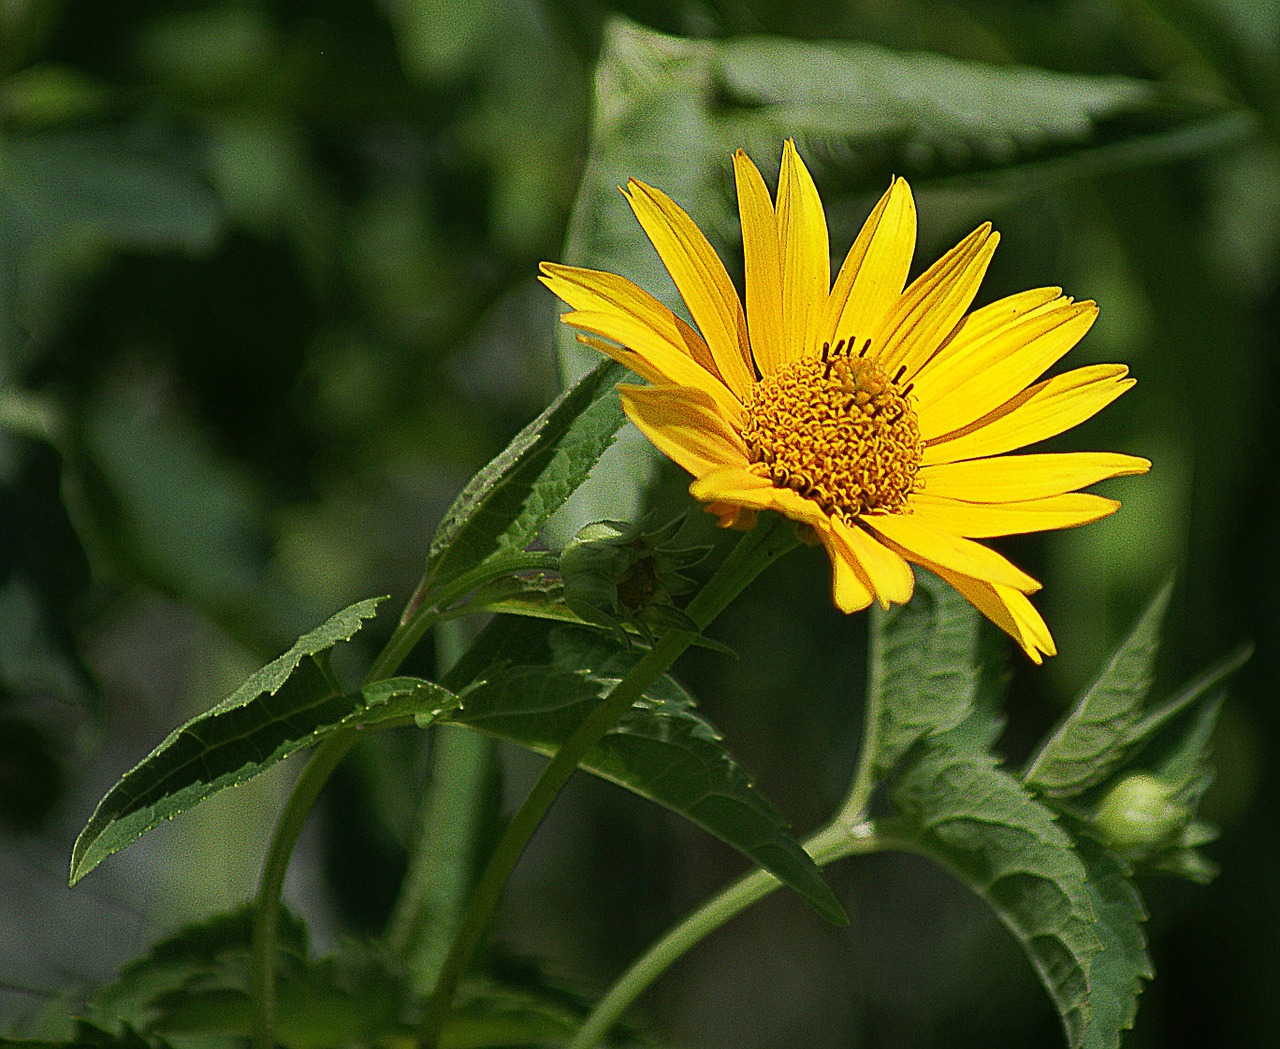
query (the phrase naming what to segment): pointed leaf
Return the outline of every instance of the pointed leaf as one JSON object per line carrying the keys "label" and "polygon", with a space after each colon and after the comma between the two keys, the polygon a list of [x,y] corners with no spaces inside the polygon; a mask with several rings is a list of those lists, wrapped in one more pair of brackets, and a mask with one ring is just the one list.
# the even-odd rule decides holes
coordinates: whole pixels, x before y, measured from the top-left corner
{"label": "pointed leaf", "polygon": [[341,729],[358,724],[431,717],[456,702],[456,698],[438,686],[412,679],[382,681],[357,697],[344,694],[319,662],[337,643],[350,639],[374,613],[381,598],[364,600],[341,611],[317,629],[303,636],[288,652],[250,676],[231,696],[178,728],[107,793],[79,837],[73,850],[70,879],[73,884],[105,859],[163,821],[193,807],[223,788],[244,783],[275,763]]}
{"label": "pointed leaf", "polygon": [[469,482],[452,506],[433,538],[428,558],[429,584],[435,588],[465,573],[494,556],[523,550],[555,511],[573,494],[614,440],[625,419],[613,386],[630,373],[619,365],[605,360],[568,390],[514,438],[510,444]]}
{"label": "pointed leaf", "polygon": [[[585,758],[581,767],[677,812],[734,847],[796,891],[829,920],[844,922],[843,912],[811,859],[787,833],[787,822],[755,788],[744,770],[735,762],[715,729],[695,712],[692,698],[669,677],[662,677]],[[596,631],[543,621],[497,619],[445,679],[445,684],[456,691],[466,689],[461,707],[447,717],[449,722],[473,727],[545,754],[552,754],[640,657],[641,651],[624,648]]]}
{"label": "pointed leaf", "polygon": [[[149,954],[129,964],[114,983],[96,994],[91,1004],[91,1018],[116,1023],[125,1020],[146,1034],[185,1040],[247,1036],[252,1028],[251,956],[252,908],[247,906],[182,928],[154,945]],[[277,985],[276,1031],[280,1043],[294,1049],[324,1049],[333,1045],[368,1044],[390,1031],[400,1036],[408,1035],[400,1015],[409,996],[399,964],[379,950],[350,939],[341,943],[335,954],[315,960],[309,954],[307,930],[297,918],[282,909],[280,924],[281,936],[276,957]]]}
{"label": "pointed leaf", "polygon": [[1127,756],[1134,729],[1141,719],[1143,703],[1150,688],[1160,641],[1160,630],[1172,589],[1172,580],[1157,593],[1103,671],[1034,756],[1023,778],[1037,792],[1056,797],[1072,796],[1108,778]]}
{"label": "pointed leaf", "polygon": [[1132,1028],[1143,983],[1152,979],[1154,973],[1143,928],[1147,915],[1142,899],[1132,882],[1127,869],[1115,856],[1088,838],[1081,838],[1078,843],[1080,856],[1086,868],[1089,894],[1097,919],[1095,930],[1101,942],[1101,949],[1091,962],[1089,996],[1090,1012],[1079,1043],[1082,1049],[1121,1049],[1121,1032]]}
{"label": "pointed leaf", "polygon": [[982,671],[975,661],[981,616],[958,592],[931,573],[918,570],[915,594],[909,603],[885,612],[877,607],[874,611],[869,676],[869,707],[879,707],[878,732],[871,744],[875,747],[875,768],[883,778],[910,748],[922,738],[955,728],[971,714]]}
{"label": "pointed leaf", "polygon": [[1168,788],[1170,801],[1186,813],[1186,821],[1170,846],[1144,859],[1146,865],[1202,884],[1213,879],[1218,866],[1198,852],[1198,847],[1216,838],[1216,829],[1194,817],[1215,775],[1209,759],[1211,738],[1225,697],[1223,681],[1248,658],[1252,650],[1245,647],[1223,660],[1146,718],[1136,734],[1142,746],[1132,767],[1155,777]]}
{"label": "pointed leaf", "polygon": [[[1129,741],[1136,745],[1153,741],[1169,722],[1176,720],[1186,711],[1205,700],[1214,701],[1220,699],[1226,680],[1249,660],[1253,653],[1253,646],[1245,644],[1241,646],[1195,678],[1176,694],[1144,717],[1130,733]],[[1182,759],[1170,766],[1170,770],[1183,768],[1187,757],[1182,748],[1174,747],[1175,752],[1182,755]],[[1198,737],[1193,746],[1199,747],[1205,742]],[[1181,733],[1175,731],[1173,739],[1181,739]],[[1165,760],[1174,761],[1172,756]]]}
{"label": "pointed leaf", "polygon": [[1022,945],[1059,1012],[1071,1046],[1080,1047],[1090,1015],[1090,977],[1092,961],[1101,948],[1086,871],[1071,840],[1045,805],[1033,798],[1014,777],[997,767],[994,757],[961,753],[938,743],[922,747],[891,787],[891,799],[906,823],[906,847],[930,857],[955,873],[989,904]]}

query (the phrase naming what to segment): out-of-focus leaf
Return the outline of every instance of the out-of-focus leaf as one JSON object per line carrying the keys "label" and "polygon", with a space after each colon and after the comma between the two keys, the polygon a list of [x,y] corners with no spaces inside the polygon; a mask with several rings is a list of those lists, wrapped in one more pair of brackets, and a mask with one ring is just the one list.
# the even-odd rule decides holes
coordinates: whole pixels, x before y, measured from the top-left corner
{"label": "out-of-focus leaf", "polygon": [[1080,1041],[1081,1049],[1120,1049],[1121,1032],[1132,1028],[1143,983],[1154,976],[1143,926],[1147,916],[1145,907],[1124,866],[1108,851],[1087,838],[1079,841],[1078,852],[1086,870],[1088,891],[1097,919],[1094,927],[1102,947],[1093,958],[1090,971],[1089,1010]]}
{"label": "out-of-focus leaf", "polygon": [[477,474],[458,497],[433,537],[428,560],[428,586],[439,587],[493,557],[523,550],[549,518],[582,483],[613,440],[625,419],[612,386],[628,372],[612,362],[604,362],[563,394],[513,439],[509,446]]}
{"label": "out-of-focus leaf", "polygon": [[[828,175],[837,193],[826,193],[829,205],[841,191],[881,192],[893,172],[913,180],[990,177],[1051,159],[1078,157],[1124,142],[1154,147],[1175,133],[1239,118],[1183,102],[1161,85],[1132,78],[1061,73],[1028,67],[987,65],[931,54],[897,52],[872,45],[765,37],[695,40],[664,35],[618,18],[608,24],[597,75],[591,151],[565,245],[564,261],[623,273],[679,308],[670,280],[615,189],[634,176],[659,187],[686,206],[717,248],[736,258],[738,236],[729,161],[734,149],[745,148],[764,169],[775,168],[783,138],[795,137],[811,168]],[[1221,140],[1189,138],[1181,144],[1186,154],[1210,149]],[[562,333],[561,349],[580,363],[571,334]],[[1116,162],[1135,163],[1144,159],[1139,148]]]}
{"label": "out-of-focus leaf", "polygon": [[442,1034],[442,1044],[473,1049],[499,1049],[512,1046],[554,1046],[566,1044],[582,1024],[587,1011],[536,991],[491,981],[472,980],[464,984]]}
{"label": "out-of-focus leaf", "polygon": [[1127,755],[1134,728],[1141,718],[1143,704],[1150,687],[1160,640],[1160,630],[1173,586],[1170,581],[1157,593],[1125,640],[1120,644],[1106,668],[1040,748],[1024,773],[1024,781],[1037,791],[1052,796],[1071,796],[1106,779]]}
{"label": "out-of-focus leaf", "polygon": [[[150,1036],[159,1035],[187,1044],[193,1038],[247,1036],[252,1028],[251,961],[252,909],[244,908],[185,927],[154,945],[148,954],[125,967],[116,981],[96,994],[91,1003],[91,1018],[102,1023],[127,1023]],[[370,1041],[390,1031],[405,1034],[399,1015],[409,995],[398,965],[375,949],[345,940],[333,956],[311,959],[305,925],[287,912],[282,911],[277,956],[277,1038],[292,1049],[315,1049]]]}
{"label": "out-of-focus leaf", "polygon": [[47,326],[45,296],[69,261],[109,248],[204,250],[211,246],[221,229],[222,215],[215,196],[183,156],[185,149],[176,142],[150,141],[142,134],[116,128],[76,128],[65,130],[6,134],[0,142],[0,345],[13,340],[16,350],[19,327],[38,334]]}
{"label": "out-of-focus leaf", "polygon": [[426,995],[434,987],[477,879],[502,827],[502,768],[499,743],[491,737],[458,729],[447,729],[432,734],[429,771],[430,778],[417,829],[419,841],[400,889],[398,905],[389,924],[385,942],[404,960],[414,992]]}
{"label": "out-of-focus leaf", "polygon": [[[165,1036],[181,1045],[236,1044],[231,1038],[248,1036],[252,1021],[250,958],[252,911],[248,907],[187,926],[154,945],[148,954],[125,967],[116,981],[93,996],[88,1018],[108,1029],[126,1025],[150,1037]],[[306,928],[294,915],[282,910],[277,958],[277,1042],[292,1049],[326,1049],[339,1045],[411,1042],[414,1028],[406,1018],[412,995],[401,964],[387,952],[351,941],[343,941],[332,956],[312,958]],[[588,1009],[574,996],[551,986],[533,966],[499,958],[492,973],[464,982],[442,1038],[442,1044],[473,1049],[564,1044],[580,1026]],[[122,1044],[144,1049],[142,1041]]]}
{"label": "out-of-focus leaf", "polygon": [[995,757],[958,752],[937,742],[920,746],[891,787],[891,798],[905,825],[904,847],[920,852],[952,871],[984,898],[1023,946],[1058,1010],[1071,1046],[1080,1047],[1090,1013],[1091,965],[1102,946],[1096,927],[1097,915],[1090,893],[1087,873],[1072,841],[1045,805],[1035,799],[1015,778],[998,767]]}
{"label": "out-of-focus leaf", "polygon": [[302,638],[285,654],[253,674],[231,696],[178,728],[107,793],[77,840],[72,855],[71,880],[72,885],[103,860],[163,821],[191,808],[222,789],[243,783],[282,759],[346,727],[395,720],[428,721],[458,701],[441,687],[412,679],[392,679],[375,684],[356,696],[347,695],[336,683],[324,662],[330,649],[355,635],[381,599],[369,599],[348,607]]}
{"label": "out-of-focus leaf", "polygon": [[76,1020],[74,1026],[74,1034],[70,1040],[58,1042],[2,1039],[2,1044],[10,1049],[170,1049],[170,1044],[162,1039],[144,1038],[128,1025],[124,1025],[117,1033],[83,1020]]}
{"label": "out-of-focus leaf", "polygon": [[929,572],[917,571],[916,591],[910,602],[887,611],[875,609],[869,672],[869,704],[880,710],[875,739],[869,741],[878,777],[883,778],[912,746],[922,738],[954,729],[971,713],[981,673],[976,657],[981,616],[956,590]]}
{"label": "out-of-focus leaf", "polygon": [[64,698],[82,698],[86,690],[82,671],[72,660],[70,654],[57,645],[49,625],[30,584],[21,578],[11,578],[0,584],[0,643],[0,691],[47,691]]}
{"label": "out-of-focus leaf", "polygon": [[[843,912],[809,856],[789,837],[784,819],[756,789],[712,726],[695,713],[692,698],[669,677],[662,677],[585,757],[581,767],[677,812],[733,846],[805,898],[828,919],[844,922]],[[553,754],[642,655],[592,630],[535,620],[502,618],[492,624],[445,679],[446,687],[463,694],[462,705],[447,718],[543,753]]]}
{"label": "out-of-focus leaf", "polygon": [[80,237],[124,247],[175,247],[193,251],[210,247],[220,228],[221,216],[214,194],[191,169],[176,164],[174,151],[143,144],[120,132],[103,129],[77,129],[22,135],[7,135],[0,146],[0,205],[35,239],[47,247],[64,237]]}
{"label": "out-of-focus leaf", "polygon": [[272,572],[271,539],[265,526],[267,496],[244,471],[219,452],[204,432],[179,417],[157,413],[141,389],[129,389],[101,395],[84,413],[78,428],[78,441],[69,457],[70,485],[80,512],[75,516],[90,549],[106,553],[153,586],[194,604],[251,650],[261,649],[264,639],[280,645],[318,617]]}

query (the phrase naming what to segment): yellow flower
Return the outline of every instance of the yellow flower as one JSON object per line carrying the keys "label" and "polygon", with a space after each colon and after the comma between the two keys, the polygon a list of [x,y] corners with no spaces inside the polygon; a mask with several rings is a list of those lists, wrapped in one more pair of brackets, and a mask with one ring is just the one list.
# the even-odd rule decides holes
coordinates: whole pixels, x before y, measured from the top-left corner
{"label": "yellow flower", "polygon": [[691,218],[664,193],[632,178],[623,194],[672,277],[697,330],[628,279],[608,273],[544,262],[541,280],[573,309],[563,317],[583,341],[621,362],[652,385],[618,387],[626,414],[659,449],[694,476],[689,489],[725,527],[750,528],[758,510],[775,510],[809,527],[831,557],[834,602],[844,612],[909,600],[914,586],[909,561],[935,572],[1019,643],[1035,663],[1056,651],[1049,630],[1026,596],[1041,588],[1037,581],[977,539],[1077,526],[1114,513],[1119,502],[1076,490],[1105,478],[1148,471],[1148,459],[1114,453],[1004,454],[1065,431],[1093,415],[1132,385],[1124,365],[1091,365],[1034,382],[1086,333],[1098,312],[1094,302],[1075,302],[1055,287],[1026,291],[968,312],[999,238],[984,223],[909,285],[905,284],[916,241],[915,206],[908,183],[897,178],[872,211],[832,284],[826,220],[816,187],[790,139],[784,147],[775,205],[757,168],[740,149],[734,159],[745,265],[745,307],[719,258]]}

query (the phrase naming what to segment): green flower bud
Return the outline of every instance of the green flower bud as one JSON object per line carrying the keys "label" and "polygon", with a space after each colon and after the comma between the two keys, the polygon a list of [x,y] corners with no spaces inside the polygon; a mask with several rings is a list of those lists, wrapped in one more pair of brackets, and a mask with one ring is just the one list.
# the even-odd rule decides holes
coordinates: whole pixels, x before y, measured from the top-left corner
{"label": "green flower bud", "polygon": [[625,627],[629,627],[652,641],[651,627],[675,625],[692,629],[693,625],[672,602],[672,597],[686,592],[693,584],[679,571],[701,560],[709,548],[675,548],[669,544],[682,522],[679,518],[653,531],[643,531],[643,522],[634,525],[615,521],[594,522],[582,528],[566,546],[560,560],[565,604],[583,620],[614,630],[621,638],[630,640]]}
{"label": "green flower bud", "polygon": [[1170,786],[1152,775],[1140,773],[1125,777],[1112,786],[1100,803],[1095,815],[1094,824],[1106,841],[1124,855],[1138,857],[1149,855],[1176,839],[1190,817],[1190,811],[1175,799],[1175,793]]}

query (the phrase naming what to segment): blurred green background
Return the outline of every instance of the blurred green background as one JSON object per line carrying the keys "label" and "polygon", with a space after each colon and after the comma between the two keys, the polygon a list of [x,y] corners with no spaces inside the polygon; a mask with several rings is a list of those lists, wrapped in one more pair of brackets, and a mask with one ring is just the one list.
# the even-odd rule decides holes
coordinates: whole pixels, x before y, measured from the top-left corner
{"label": "blurred green background", "polygon": [[[287,765],[150,835],[71,892],[64,887],[71,843],[102,793],[182,719],[205,708],[339,606],[381,592],[402,603],[418,580],[431,531],[458,490],[561,386],[554,304],[534,278],[541,258],[608,264],[664,290],[614,185],[633,174],[673,192],[735,264],[729,153],[743,144],[772,179],[783,137],[795,134],[827,202],[839,254],[893,172],[910,177],[922,211],[916,272],[986,217],[1005,235],[979,301],[1046,283],[1102,303],[1101,320],[1068,362],[1125,361],[1139,386],[1060,445],[1149,455],[1152,475],[1110,483],[1125,509],[1099,526],[1001,546],[1047,584],[1039,601],[1063,653],[1042,670],[1012,659],[1007,754],[1020,761],[1171,570],[1178,580],[1161,678],[1174,686],[1245,638],[1259,645],[1222,715],[1207,814],[1225,833],[1208,851],[1225,869],[1210,888],[1146,881],[1157,980],[1145,993],[1131,1046],[1258,1046],[1280,1042],[1280,838],[1265,769],[1276,766],[1280,551],[1276,397],[1280,392],[1280,7],[1247,0],[820,0],[681,3],[500,0],[0,0],[0,885],[0,1030],[38,1025],[177,925],[249,898],[267,836],[296,766]],[[838,932],[780,894],[707,941],[643,998],[636,1019],[691,1047],[1060,1045],[1058,1022],[1018,947],[950,878],[914,859],[878,856],[830,872],[854,924]],[[694,654],[680,672],[740,759],[801,832],[819,824],[844,793],[857,735],[866,619],[831,610],[824,557],[806,550],[759,582],[716,628],[741,658]],[[737,854],[643,802],[583,777],[564,796],[516,874],[498,936],[572,989],[595,995],[655,935],[741,870]],[[334,781],[286,886],[320,942],[381,928],[401,874],[425,759],[411,732],[365,744]],[[629,444],[591,500],[603,517],[634,510],[639,476],[667,514],[685,508],[684,479]],[[528,785],[538,760],[511,751],[505,769],[512,798]]]}

